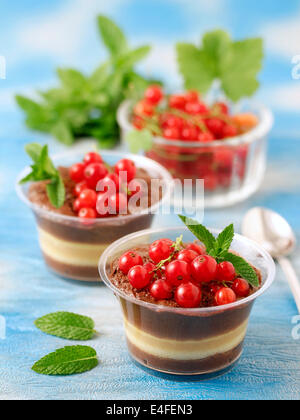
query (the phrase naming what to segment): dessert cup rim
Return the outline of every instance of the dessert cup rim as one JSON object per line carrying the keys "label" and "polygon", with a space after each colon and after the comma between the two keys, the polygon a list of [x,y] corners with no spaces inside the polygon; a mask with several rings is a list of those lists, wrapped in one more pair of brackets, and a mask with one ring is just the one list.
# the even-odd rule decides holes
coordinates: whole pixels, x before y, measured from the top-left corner
{"label": "dessert cup rim", "polygon": [[[115,249],[129,241],[136,238],[152,234],[157,234],[161,233],[163,238],[166,231],[178,232],[179,236],[181,232],[189,231],[187,227],[167,227],[167,228],[149,229],[133,233],[122,238],[116,241],[106,249],[100,258],[98,265],[100,277],[106,285],[108,287],[117,295],[132,303],[157,311],[172,312],[174,313],[196,315],[194,314],[211,314],[236,308],[249,303],[255,300],[265,292],[273,283],[275,276],[276,269],[274,261],[268,252],[266,251],[254,241],[251,240],[239,234],[235,234],[233,238],[248,244],[259,252],[268,263],[268,270],[267,277],[262,287],[257,291],[248,297],[227,305],[204,308],[176,308],[147,302],[128,295],[113,285],[106,273],[106,266],[107,260],[110,255]],[[208,228],[214,234],[219,234],[221,230]]]}
{"label": "dessert cup rim", "polygon": [[[259,119],[259,124],[248,132],[244,134],[230,138],[202,143],[198,141],[168,140],[158,136],[153,136],[154,142],[155,144],[180,147],[185,148],[197,148],[197,149],[213,147],[214,148],[228,146],[235,146],[249,144],[260,138],[266,136],[272,128],[274,123],[274,117],[272,111],[264,105],[257,102],[251,101],[253,109],[258,113]],[[132,104],[132,100],[125,100],[120,106],[117,113],[117,119],[121,128],[129,131],[134,129],[128,117],[129,108]]]}
{"label": "dessert cup rim", "polygon": [[[144,156],[127,153],[122,153],[122,151],[104,151],[100,150],[101,156],[106,157],[120,157],[121,154],[123,159],[130,159],[136,161],[141,165],[140,168],[143,168],[142,163],[147,162],[155,171],[156,169],[165,182],[167,189],[164,196],[156,203],[152,206],[136,214],[122,215],[121,220],[124,222],[140,216],[154,213],[167,199],[171,197],[172,191],[174,187],[174,180],[170,173],[162,165],[155,161]],[[53,219],[76,222],[80,222],[79,218],[75,216],[71,216],[58,213],[46,209],[30,201],[24,191],[24,187],[20,182],[30,171],[30,166],[26,166],[17,177],[15,186],[18,197],[30,208],[37,213]],[[55,160],[66,158],[72,156],[82,156],[85,151],[71,151],[56,154],[51,156],[51,158],[55,163]],[[120,219],[116,217],[103,218],[89,219],[89,224],[103,224]]]}

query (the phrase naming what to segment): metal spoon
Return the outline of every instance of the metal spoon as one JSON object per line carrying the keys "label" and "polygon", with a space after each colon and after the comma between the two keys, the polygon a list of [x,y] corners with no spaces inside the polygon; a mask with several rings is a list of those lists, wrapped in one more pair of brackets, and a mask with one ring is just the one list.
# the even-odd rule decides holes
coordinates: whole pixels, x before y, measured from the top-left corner
{"label": "metal spoon", "polygon": [[286,258],[294,250],[296,243],[296,239],[292,229],[285,219],[278,214],[268,209],[256,207],[250,210],[244,218],[242,228],[243,235],[257,242],[277,260],[281,266],[285,274],[291,289],[298,309],[300,314],[300,285],[295,271],[290,261]]}

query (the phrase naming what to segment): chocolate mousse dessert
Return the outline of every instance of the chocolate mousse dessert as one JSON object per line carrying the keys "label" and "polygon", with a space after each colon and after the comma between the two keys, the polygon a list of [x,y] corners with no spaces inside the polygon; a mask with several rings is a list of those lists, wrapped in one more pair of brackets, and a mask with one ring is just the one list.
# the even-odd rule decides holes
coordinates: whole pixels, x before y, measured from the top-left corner
{"label": "chocolate mousse dessert", "polygon": [[[117,162],[113,167],[108,165],[98,153],[89,153],[85,155],[83,162],[76,163],[70,167],[61,167],[55,168],[47,153],[47,149],[38,147],[32,172],[22,182],[31,182],[27,192],[27,198],[33,206],[38,225],[40,244],[45,260],[52,270],[66,278],[88,281],[98,281],[98,264],[99,258],[106,247],[117,239],[134,231],[142,230],[150,227],[154,215],[147,210],[160,201],[163,193],[162,189],[157,189],[153,194],[151,181],[153,177],[145,169],[137,167],[133,161],[128,159],[123,159]],[[137,206],[131,206],[132,199]],[[157,174],[157,179],[161,178],[161,174]],[[42,160],[47,162],[43,167]],[[101,184],[99,189],[99,180]]]}
{"label": "chocolate mousse dessert", "polygon": [[261,273],[240,256],[230,251],[229,247],[234,235],[232,224],[216,240],[203,225],[198,225],[196,230],[191,226],[193,233],[197,232],[197,240],[192,243],[182,243],[182,236],[175,241],[163,238],[151,244],[145,244],[129,250],[111,262],[108,272],[111,284],[120,291],[119,297],[123,311],[128,347],[133,357],[143,365],[162,372],[186,375],[206,374],[222,370],[233,364],[240,357],[253,301],[244,300],[260,289],[262,278]]}

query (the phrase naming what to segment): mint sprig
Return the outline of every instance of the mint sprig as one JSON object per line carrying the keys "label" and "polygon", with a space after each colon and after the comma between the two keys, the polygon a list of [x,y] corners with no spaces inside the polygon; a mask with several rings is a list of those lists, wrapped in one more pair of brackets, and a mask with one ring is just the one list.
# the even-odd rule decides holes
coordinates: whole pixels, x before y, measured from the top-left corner
{"label": "mint sprig", "polygon": [[46,181],[50,181],[46,188],[49,199],[51,203],[54,207],[59,208],[64,204],[65,200],[65,188],[64,183],[61,176],[59,172],[55,167],[49,156],[48,151],[48,145],[42,146],[36,143],[33,143],[26,145],[25,149],[27,153],[31,158],[33,160],[33,164],[31,166],[32,172],[25,177],[20,181],[20,185],[29,182]]}
{"label": "mint sprig", "polygon": [[68,312],[58,312],[49,314],[36,320],[34,325],[43,332],[54,336],[70,340],[75,340],[82,341],[89,340],[93,337],[96,332],[94,328],[95,326],[94,322],[91,318],[84,316]]}
{"label": "mint sprig", "polygon": [[96,367],[98,364],[97,353],[93,348],[86,346],[68,346],[70,347],[65,347],[47,355],[32,366],[32,370],[39,374],[48,375],[70,375],[77,374],[89,371]]}
{"label": "mint sprig", "polygon": [[193,219],[180,215],[179,217],[191,232],[195,235],[197,239],[205,245],[207,254],[212,256],[219,262],[227,261],[232,263],[238,275],[242,276],[252,287],[259,287],[259,279],[253,267],[245,260],[241,257],[230,252],[229,250],[234,237],[234,226],[232,224],[227,227],[215,238],[213,234],[204,226]]}
{"label": "mint sprig", "polygon": [[263,40],[259,38],[248,39],[240,41],[233,41],[228,33],[222,30],[215,31],[206,33],[203,37],[201,46],[185,43],[181,43],[177,44],[177,59],[180,71],[184,79],[186,89],[196,89],[205,94],[212,86],[213,82],[218,81],[223,91],[229,99],[235,102],[239,101],[241,98],[253,95],[259,87],[259,83],[257,79],[258,74],[262,67],[263,57]]}

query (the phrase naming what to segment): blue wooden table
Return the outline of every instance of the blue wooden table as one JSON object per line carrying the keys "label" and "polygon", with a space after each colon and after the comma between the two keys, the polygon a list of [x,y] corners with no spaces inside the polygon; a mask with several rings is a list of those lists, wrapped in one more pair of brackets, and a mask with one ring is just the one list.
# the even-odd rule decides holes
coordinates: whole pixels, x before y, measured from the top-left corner
{"label": "blue wooden table", "polygon": [[[49,140],[26,130],[13,99],[15,92],[28,93],[34,87],[44,89],[55,84],[53,69],[58,66],[74,66],[90,72],[105,55],[100,47],[95,25],[96,13],[107,13],[118,21],[125,29],[133,45],[138,45],[145,40],[157,46],[144,69],[164,78],[173,88],[179,82],[172,59],[173,44],[179,40],[198,40],[202,31],[217,27],[225,27],[236,37],[263,35],[266,40],[267,55],[261,81],[260,99],[275,111],[276,122],[270,141],[267,175],[260,191],[253,197],[243,204],[223,210],[205,212],[205,224],[220,228],[234,221],[238,231],[243,216],[250,207],[260,205],[270,207],[282,213],[290,222],[300,240],[300,179],[299,162],[300,152],[299,93],[299,80],[292,80],[291,57],[299,52],[299,45],[292,41],[297,39],[300,1],[279,2],[242,2],[238,0],[191,1],[140,0],[100,2],[80,0],[44,0],[38,7],[30,0],[16,0],[1,7],[0,52],[7,60],[7,78],[0,83],[0,399],[181,399],[300,399],[300,330],[292,321],[298,312],[280,268],[273,287],[255,304],[241,361],[231,372],[222,377],[204,382],[175,382],[149,375],[134,365],[128,356],[118,304],[111,292],[102,285],[91,285],[65,281],[48,272],[42,259],[38,244],[34,219],[29,210],[18,200],[13,186],[17,174],[28,162],[22,147],[28,142],[37,141],[44,143]],[[72,311],[94,317],[99,335],[91,343],[99,355],[100,365],[92,372],[70,377],[41,377],[30,370],[33,363],[46,354],[71,342],[41,334],[33,325],[35,318],[58,310]],[[154,226],[179,223],[176,216],[155,218]],[[300,278],[299,246],[292,257],[297,272]],[[50,141],[51,152],[61,149],[56,142]],[[6,321],[6,336],[4,340],[2,324]]]}

